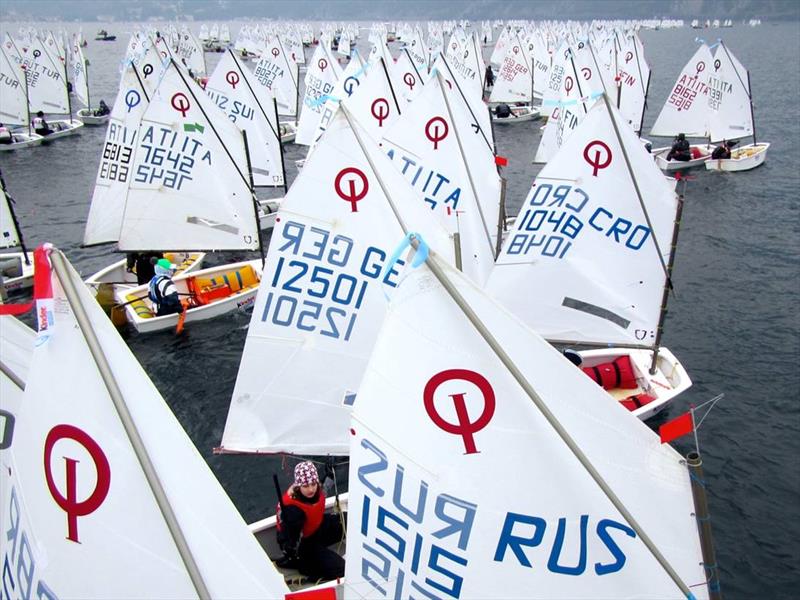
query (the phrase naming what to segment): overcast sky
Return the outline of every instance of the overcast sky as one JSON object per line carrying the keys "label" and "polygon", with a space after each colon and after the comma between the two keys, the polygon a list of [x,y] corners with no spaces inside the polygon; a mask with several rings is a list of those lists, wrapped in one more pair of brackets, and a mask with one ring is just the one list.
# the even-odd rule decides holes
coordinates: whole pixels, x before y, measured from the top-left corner
{"label": "overcast sky", "polygon": [[188,19],[211,21],[249,18],[260,19],[351,20],[500,19],[536,19],[657,18],[668,17],[689,20],[697,18],[784,20],[800,20],[800,1],[796,0],[173,0],[169,1],[139,0],[128,2],[97,0],[0,0],[0,22],[42,20],[92,21],[101,20],[134,21]]}

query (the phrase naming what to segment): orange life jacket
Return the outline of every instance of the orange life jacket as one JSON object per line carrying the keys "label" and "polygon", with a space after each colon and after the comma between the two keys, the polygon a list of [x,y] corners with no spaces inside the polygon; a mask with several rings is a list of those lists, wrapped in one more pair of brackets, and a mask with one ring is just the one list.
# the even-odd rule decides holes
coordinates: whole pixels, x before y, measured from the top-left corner
{"label": "orange life jacket", "polygon": [[[283,494],[282,500],[283,506],[294,506],[302,510],[305,516],[305,520],[302,531],[303,538],[306,538],[315,533],[322,523],[325,509],[325,495],[320,487],[318,500],[312,504],[306,503],[299,500],[290,495],[288,491]],[[279,504],[277,510],[277,529],[281,532],[281,509]]]}
{"label": "orange life jacket", "polygon": [[616,388],[629,389],[635,389],[637,385],[635,374],[630,359],[629,355],[623,355],[608,363],[602,363],[592,367],[584,367],[582,370],[597,383],[607,390]]}

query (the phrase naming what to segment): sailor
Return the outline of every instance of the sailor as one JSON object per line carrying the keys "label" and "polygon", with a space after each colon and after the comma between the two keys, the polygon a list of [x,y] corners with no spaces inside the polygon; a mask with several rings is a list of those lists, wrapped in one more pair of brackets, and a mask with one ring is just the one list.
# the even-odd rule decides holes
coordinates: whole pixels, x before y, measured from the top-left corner
{"label": "sailor", "polygon": [[99,107],[94,111],[94,116],[102,116],[106,115],[110,113],[110,109],[102,98],[99,103]]}
{"label": "sailor", "polygon": [[294,482],[282,496],[277,511],[277,538],[285,557],[275,562],[281,568],[295,568],[308,577],[314,579],[330,580],[344,576],[345,562],[341,556],[328,547],[342,540],[344,532],[340,516],[325,513],[325,495],[321,488],[315,464],[306,461],[298,464],[294,471]]}
{"label": "sailor", "polygon": [[9,129],[2,123],[0,123],[0,144],[10,144],[14,141],[11,133]]}
{"label": "sailor", "polygon": [[49,135],[52,131],[47,123],[44,118],[44,113],[40,109],[36,115],[32,122],[33,127],[36,134],[44,136]]}
{"label": "sailor", "polygon": [[156,309],[156,315],[161,316],[183,312],[183,307],[180,301],[179,295],[171,277],[177,267],[167,259],[161,258],[155,264],[154,269],[155,273],[154,277],[150,280],[148,296]]}
{"label": "sailor", "polygon": [[711,155],[711,159],[731,159],[731,148],[735,145],[736,141],[730,141],[724,140],[722,144],[714,149]]}
{"label": "sailor", "polygon": [[486,87],[493,87],[495,79],[491,64],[487,64],[486,70],[485,71],[485,75]]}
{"label": "sailor", "polygon": [[510,117],[512,113],[510,108],[508,104],[502,103],[504,104],[498,104],[495,109],[495,115],[499,118],[505,118]]}
{"label": "sailor", "polygon": [[690,144],[686,139],[684,133],[679,133],[674,142],[667,156],[667,160],[687,161],[691,160]]}
{"label": "sailor", "polygon": [[138,285],[143,285],[149,282],[155,275],[155,264],[159,259],[163,258],[162,252],[129,252],[126,258],[126,269],[128,273],[136,273]]}

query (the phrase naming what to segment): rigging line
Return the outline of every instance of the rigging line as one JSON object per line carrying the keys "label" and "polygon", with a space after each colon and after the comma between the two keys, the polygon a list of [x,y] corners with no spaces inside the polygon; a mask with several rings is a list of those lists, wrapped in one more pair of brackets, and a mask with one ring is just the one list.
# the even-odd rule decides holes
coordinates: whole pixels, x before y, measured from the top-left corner
{"label": "rigging line", "polygon": [[[693,597],[688,587],[608,484],[537,393],[517,366],[460,293],[438,262],[438,258],[431,249],[425,262],[438,281],[505,367],[564,443],[627,522],[673,581],[687,597]],[[416,238],[410,241],[415,249],[420,245]]]}
{"label": "rigging line", "polygon": [[457,87],[474,121],[486,143],[494,155],[495,152],[478,120],[458,81],[455,77],[445,56],[440,51],[439,56],[442,60],[447,68],[454,85]]}
{"label": "rigging line", "polygon": [[357,129],[357,123],[353,122],[351,113],[344,104],[340,104],[340,109],[345,118],[357,141],[359,146],[375,176],[388,203],[404,235],[408,235],[408,229],[397,208],[372,159],[371,155],[366,148],[362,139]]}
{"label": "rigging line", "polygon": [[[734,72],[735,72],[740,83],[747,94],[751,104],[752,104],[752,96],[751,91],[747,85],[746,86],[744,82],[727,48],[727,47],[721,39],[719,43],[723,48],[727,57],[733,67]],[[749,71],[748,76],[749,78]]]}
{"label": "rigging line", "polygon": [[[405,52],[406,56],[414,71],[416,75],[417,81],[422,82],[422,78],[417,68],[415,63],[410,54],[407,48],[403,48],[402,52]],[[424,82],[423,85],[424,87]]]}
{"label": "rigging line", "polygon": [[466,171],[472,194],[473,194],[486,238],[490,248],[490,252],[493,258],[496,258],[496,253],[491,241],[491,237],[483,210],[481,206],[480,198],[477,192],[472,176],[472,171],[469,167],[459,133],[459,129],[455,120],[453,114],[442,80],[441,72],[437,68],[436,73],[442,97],[444,99],[450,121],[452,123],[462,162]]}
{"label": "rigging line", "polygon": [[175,514],[155,468],[128,408],[126,401],[105,354],[73,280],[66,258],[60,250],[54,248],[50,254],[50,258],[55,274],[59,280],[97,368],[152,492],[194,587],[200,598],[212,598]]}
{"label": "rigging line", "polygon": [[621,147],[626,166],[637,195],[638,200],[648,226],[650,229],[660,263],[665,276],[671,287],[671,277],[659,246],[649,214],[647,210],[635,175],[626,149],[624,144],[609,101],[606,93],[602,95],[611,121],[613,126],[616,138]]}
{"label": "rigging line", "polygon": [[233,59],[235,64],[246,84],[250,92],[273,133],[280,144],[280,137],[279,132],[276,131],[268,117],[258,97],[251,86],[249,79],[248,74],[244,72],[244,68],[239,62],[232,50],[228,47],[228,51]]}
{"label": "rigging line", "polygon": [[384,56],[380,56],[380,61],[390,90],[399,116],[402,114],[399,105],[392,82],[388,72],[386,63],[383,57]]}
{"label": "rigging line", "polygon": [[[216,129],[211,119],[207,114],[201,103],[188,83],[176,62],[171,57],[170,62],[175,68],[182,80],[186,89],[192,96],[201,112],[205,118],[209,126],[214,133],[236,171],[252,195],[255,195],[247,179],[243,173]],[[248,150],[245,145],[245,152]]]}

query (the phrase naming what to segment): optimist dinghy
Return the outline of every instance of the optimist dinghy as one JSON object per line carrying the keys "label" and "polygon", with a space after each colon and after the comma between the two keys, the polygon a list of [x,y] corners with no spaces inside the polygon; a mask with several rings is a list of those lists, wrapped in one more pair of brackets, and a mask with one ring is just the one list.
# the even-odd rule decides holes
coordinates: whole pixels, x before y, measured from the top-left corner
{"label": "optimist dinghy", "polygon": [[0,172],[0,249],[6,248],[19,247],[22,251],[5,253],[0,254],[0,279],[7,293],[20,292],[32,286],[34,269],[32,252],[27,252],[24,242],[13,208],[13,201],[6,191],[5,183]]}
{"label": "optimist dinghy", "polygon": [[[254,303],[262,272],[262,263],[259,259],[209,268],[176,276],[172,279],[179,293],[185,298],[186,323],[213,318],[234,310],[244,310]],[[123,304],[128,319],[140,334],[176,327],[179,319],[179,314],[157,316],[148,295],[148,284],[118,293],[118,298]]]}

